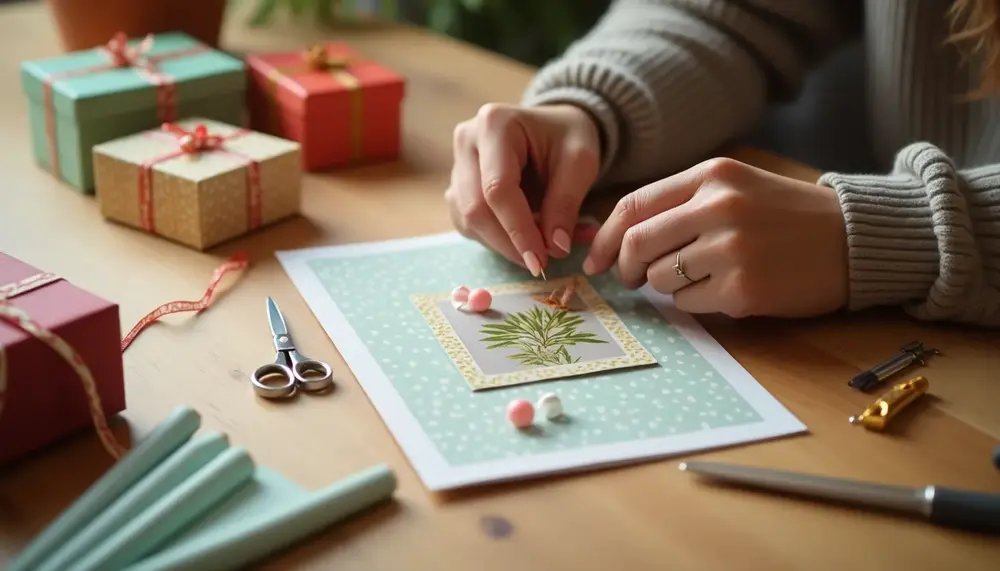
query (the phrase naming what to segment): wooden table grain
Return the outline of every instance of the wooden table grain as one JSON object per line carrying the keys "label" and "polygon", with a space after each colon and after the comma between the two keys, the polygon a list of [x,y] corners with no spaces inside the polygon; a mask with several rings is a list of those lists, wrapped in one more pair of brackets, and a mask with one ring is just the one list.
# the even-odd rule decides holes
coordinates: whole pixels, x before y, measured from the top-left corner
{"label": "wooden table grain", "polygon": [[[428,494],[343,361],[273,257],[274,250],[421,235],[450,229],[442,195],[450,168],[452,127],[489,101],[516,101],[533,69],[423,31],[392,25],[360,25],[333,32],[282,22],[263,30],[247,29],[242,18],[230,18],[222,38],[227,49],[243,52],[294,48],[320,38],[340,38],[408,77],[404,124],[405,157],[398,163],[306,176],[302,217],[202,254],[101,220],[94,200],[63,187],[32,163],[24,98],[17,83],[19,60],[58,54],[57,39],[43,4],[27,3],[0,8],[0,134],[0,249],[120,303],[123,330],[164,300],[199,298],[214,266],[238,249],[251,254],[254,265],[202,316],[171,316],[142,335],[125,355],[128,408],[115,430],[126,439],[144,436],[177,405],[191,405],[203,415],[203,429],[222,431],[264,464],[312,490],[375,463],[387,462],[401,478],[395,503],[319,535],[263,563],[263,568],[488,570],[493,569],[996,569],[1000,561],[1000,541],[911,521],[843,508],[706,486],[677,471],[675,460],[443,494]],[[708,330],[765,387],[809,427],[809,435],[696,455],[701,458],[910,485],[939,484],[1000,493],[1000,474],[989,460],[1000,435],[1000,336],[996,331],[918,324],[893,309],[798,321],[701,317]],[[0,568],[111,464],[92,434],[83,434],[0,470]],[[945,352],[922,371],[930,380],[932,396],[913,406],[890,434],[872,434],[846,423],[870,398],[844,386],[851,376],[917,338]],[[305,353],[331,362],[342,380],[331,398],[299,400],[289,407],[260,401],[250,389],[247,372],[273,355],[260,300],[274,295],[292,323]],[[813,170],[764,153],[739,149],[733,156],[768,169],[807,180],[817,176]],[[509,536],[495,539],[483,527],[488,518],[502,518],[512,525]]]}

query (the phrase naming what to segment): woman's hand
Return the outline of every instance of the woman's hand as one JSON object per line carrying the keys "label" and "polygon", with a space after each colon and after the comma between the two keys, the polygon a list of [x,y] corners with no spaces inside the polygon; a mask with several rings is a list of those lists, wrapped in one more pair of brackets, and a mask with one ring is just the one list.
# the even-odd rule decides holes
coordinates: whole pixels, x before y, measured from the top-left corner
{"label": "woman's hand", "polygon": [[[454,161],[450,185],[445,194],[453,223],[460,233],[493,249],[511,261],[526,268],[536,277],[547,264],[548,256],[563,257],[568,254],[580,207],[599,171],[600,145],[597,127],[585,111],[569,105],[557,105],[527,108],[489,103],[474,118],[458,125],[454,133]],[[531,207],[522,182],[522,173],[529,165],[536,170],[544,187],[544,197],[537,218]]]}
{"label": "woman's hand", "polygon": [[847,248],[845,224],[835,192],[830,189],[769,173],[730,159],[717,158],[637,190],[622,199],[595,238],[583,269],[587,274],[603,273],[617,263],[620,279],[626,287],[637,288],[648,282],[656,290],[673,296],[676,307],[691,313],[721,312],[733,317],[759,316],[802,317],[834,312],[846,305],[848,294]]}

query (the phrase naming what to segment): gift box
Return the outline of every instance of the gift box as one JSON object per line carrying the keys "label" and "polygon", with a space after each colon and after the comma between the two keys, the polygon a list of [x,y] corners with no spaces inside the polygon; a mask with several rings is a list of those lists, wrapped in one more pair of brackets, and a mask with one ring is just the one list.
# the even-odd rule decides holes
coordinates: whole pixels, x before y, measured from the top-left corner
{"label": "gift box", "polygon": [[93,190],[91,148],[96,144],[155,127],[162,123],[190,116],[201,116],[237,125],[245,124],[246,68],[242,61],[210,48],[183,34],[160,34],[138,42],[119,35],[104,46],[57,57],[23,62],[21,66],[22,87],[29,100],[29,115],[35,161],[78,191],[89,193]]}
{"label": "gift box", "polygon": [[405,90],[405,81],[401,76],[377,63],[360,57],[343,44],[325,43],[303,51],[250,55],[246,59],[250,72],[249,96],[250,128],[300,142],[302,146],[303,167],[308,171],[362,162],[393,160],[398,157],[400,150],[401,109]]}
{"label": "gift box", "polygon": [[85,388],[85,371],[89,371],[105,417],[122,412],[126,407],[118,306],[83,290],[58,276],[44,272],[0,251],[0,462],[6,462],[53,443],[83,429],[93,429],[89,397]]}
{"label": "gift box", "polygon": [[299,143],[202,118],[193,118],[101,144],[93,148],[95,181],[100,211],[104,217],[175,241],[199,250],[206,249],[298,213],[300,208],[302,172]]}

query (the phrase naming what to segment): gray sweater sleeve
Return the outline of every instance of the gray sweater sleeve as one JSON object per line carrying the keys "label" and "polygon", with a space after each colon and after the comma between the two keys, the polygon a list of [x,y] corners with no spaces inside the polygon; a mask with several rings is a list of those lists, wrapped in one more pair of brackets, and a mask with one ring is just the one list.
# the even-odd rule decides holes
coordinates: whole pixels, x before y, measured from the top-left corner
{"label": "gray sweater sleeve", "polygon": [[[602,130],[602,184],[637,182],[658,178],[689,166],[755,126],[769,101],[794,95],[811,65],[847,33],[851,24],[840,19],[844,0],[616,0],[600,22],[561,57],[542,68],[524,94],[522,104],[572,103],[590,111]],[[1000,328],[1000,164],[958,171],[943,151],[928,143],[916,143],[900,151],[893,171],[886,175],[825,174],[818,182],[836,190],[846,221],[849,245],[850,309],[860,309],[875,305],[901,305],[912,315],[925,320],[947,320]]]}
{"label": "gray sweater sleeve", "polygon": [[596,119],[602,131],[602,185],[649,180],[686,168],[729,141],[748,132],[761,118],[767,101],[793,96],[814,61],[835,46],[848,30],[837,4],[844,0],[615,0],[595,27],[557,59],[544,66],[529,85],[521,102],[526,105],[572,103],[587,109]]}
{"label": "gray sweater sleeve", "polygon": [[820,178],[819,183],[833,188],[838,195],[847,227],[849,262],[849,305],[852,310],[878,305],[902,305],[908,313],[920,319],[958,322],[1000,328],[1000,163],[959,171],[940,149],[928,143],[913,143],[899,152],[892,173],[883,176],[827,173]]}

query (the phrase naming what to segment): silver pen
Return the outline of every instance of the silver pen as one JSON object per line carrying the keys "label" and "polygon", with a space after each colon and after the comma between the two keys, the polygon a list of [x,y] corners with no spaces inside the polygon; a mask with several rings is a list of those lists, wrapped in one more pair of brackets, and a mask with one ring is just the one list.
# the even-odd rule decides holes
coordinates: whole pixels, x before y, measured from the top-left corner
{"label": "silver pen", "polygon": [[921,488],[910,488],[843,479],[710,462],[686,462],[679,465],[680,470],[690,472],[729,483],[749,486],[774,491],[840,502],[917,516],[939,525],[992,534],[1000,534],[1000,495],[954,489],[931,485]]}

